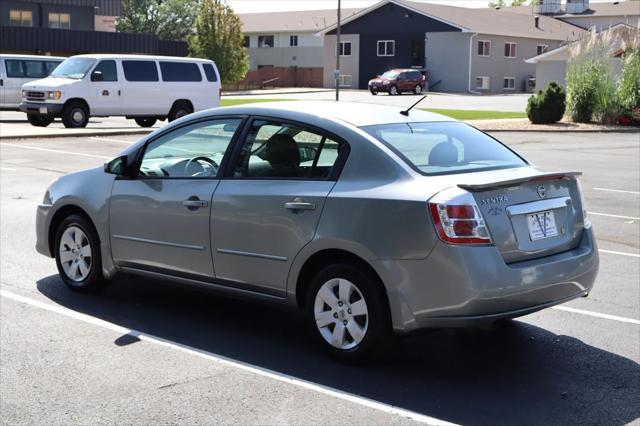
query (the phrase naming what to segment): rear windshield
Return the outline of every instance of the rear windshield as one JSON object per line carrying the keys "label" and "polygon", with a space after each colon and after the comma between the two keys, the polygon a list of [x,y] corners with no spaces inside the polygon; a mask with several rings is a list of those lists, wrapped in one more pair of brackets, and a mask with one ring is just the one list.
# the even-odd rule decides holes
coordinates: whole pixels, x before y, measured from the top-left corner
{"label": "rear windshield", "polygon": [[410,123],[369,126],[363,127],[364,130],[391,148],[416,170],[426,175],[460,173],[519,167],[528,165],[523,159],[496,140],[468,125],[458,122],[432,122],[430,123]]}

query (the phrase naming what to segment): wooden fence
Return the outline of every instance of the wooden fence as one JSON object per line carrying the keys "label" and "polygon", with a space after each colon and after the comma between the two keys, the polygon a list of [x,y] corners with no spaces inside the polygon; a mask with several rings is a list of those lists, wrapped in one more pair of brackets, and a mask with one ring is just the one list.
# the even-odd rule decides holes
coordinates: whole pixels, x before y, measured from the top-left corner
{"label": "wooden fence", "polygon": [[304,67],[264,67],[257,70],[249,70],[243,80],[233,83],[225,84],[222,89],[228,91],[258,89],[273,87],[323,87],[323,69],[319,67],[308,68]]}

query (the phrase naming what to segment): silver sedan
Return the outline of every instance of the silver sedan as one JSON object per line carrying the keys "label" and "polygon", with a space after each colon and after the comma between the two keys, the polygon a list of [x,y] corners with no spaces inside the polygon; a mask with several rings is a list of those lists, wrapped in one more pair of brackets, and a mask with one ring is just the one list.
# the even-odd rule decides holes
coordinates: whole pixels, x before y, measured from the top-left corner
{"label": "silver sedan", "polygon": [[432,113],[376,105],[324,102],[288,102],[214,109],[189,115],[141,139],[103,167],[62,176],[49,187],[37,211],[37,251],[54,258],[63,282],[74,291],[93,291],[122,272],[296,306],[306,311],[318,341],[335,355],[347,358],[362,357],[383,346],[393,331],[403,333],[430,327],[458,327],[520,316],[589,294],[599,268],[596,245],[575,172],[542,173],[502,143],[468,125]]}

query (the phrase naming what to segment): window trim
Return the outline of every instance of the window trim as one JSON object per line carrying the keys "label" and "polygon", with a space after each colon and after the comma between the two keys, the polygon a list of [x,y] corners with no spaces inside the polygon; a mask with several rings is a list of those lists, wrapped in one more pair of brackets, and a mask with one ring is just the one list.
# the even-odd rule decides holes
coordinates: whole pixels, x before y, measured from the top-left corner
{"label": "window trim", "polygon": [[[537,56],[538,56],[542,54],[547,53],[549,50],[549,45],[547,44],[539,44],[536,46],[536,50]],[[543,47],[542,52],[538,52],[540,47]]]}
{"label": "window trim", "polygon": [[[490,90],[490,86],[491,82],[490,76],[476,76],[476,90]],[[478,78],[487,79],[488,83],[487,85],[488,87],[486,88],[477,86],[477,80]]]}
{"label": "window trim", "polygon": [[[238,138],[234,141],[235,145],[228,162],[226,163],[224,172],[220,179],[238,181],[244,181],[249,182],[258,180],[263,181],[336,181],[338,180],[350,153],[350,146],[347,141],[333,133],[310,124],[282,118],[269,116],[255,115],[247,118],[242,131],[238,134]],[[249,178],[237,177],[233,176],[234,167],[238,162],[240,158],[243,144],[250,129],[255,121],[269,121],[281,124],[288,124],[303,128],[303,130],[313,132],[332,140],[340,145],[340,150],[337,158],[329,174],[326,178],[316,178],[308,177],[304,178],[294,177],[262,177],[256,176]],[[221,163],[219,170],[219,174],[223,168]]]}
{"label": "window trim", "polygon": [[[514,77],[503,77],[503,90],[515,91],[516,89],[516,78]],[[506,80],[512,80],[513,82],[513,88],[507,87],[506,88],[504,84]]]}
{"label": "window trim", "polygon": [[[504,58],[509,59],[517,59],[517,43],[515,42],[510,42],[508,41],[504,43],[505,51],[507,45],[513,46],[513,48],[515,55],[513,56],[506,56],[505,54]],[[509,53],[510,53],[510,55],[512,50],[510,46]]]}
{"label": "window trim", "polygon": [[[380,57],[394,57],[396,52],[395,45],[395,40],[377,40],[376,51],[377,56]],[[380,43],[385,43],[385,54],[380,54],[380,48],[379,50]],[[393,47],[393,54],[388,54],[387,43],[391,43]]]}
{"label": "window trim", "polygon": [[[491,40],[478,40],[478,43],[477,56],[482,57],[491,57],[492,44]],[[489,48],[489,54],[482,54],[479,53],[479,43],[483,43],[483,45],[484,46],[485,43],[488,44]],[[483,53],[484,53],[484,49],[485,50],[483,46]]]}
{"label": "window trim", "polygon": [[[299,45],[299,36],[297,35],[290,35],[289,38],[289,47],[298,47]],[[293,44],[294,38],[295,40],[295,44]]]}
{"label": "window trim", "polygon": [[339,57],[351,57],[352,55],[352,41],[348,40],[343,40],[345,41],[341,41],[338,43],[336,43],[336,55],[339,50],[340,50],[339,47],[341,45],[346,46],[348,43],[350,47],[349,49],[349,53],[348,55],[344,54],[345,50],[347,50],[343,48],[342,51],[343,53],[339,55],[341,56]]}
{"label": "window trim", "polygon": [[[47,17],[47,22],[48,28],[59,29],[71,29],[71,15],[70,13],[62,12],[48,12]],[[61,24],[61,18],[64,14],[65,15],[69,17],[68,21],[69,25],[68,27],[62,27]],[[57,20],[58,26],[53,26],[51,25],[52,21],[50,16],[55,15],[57,16]]]}

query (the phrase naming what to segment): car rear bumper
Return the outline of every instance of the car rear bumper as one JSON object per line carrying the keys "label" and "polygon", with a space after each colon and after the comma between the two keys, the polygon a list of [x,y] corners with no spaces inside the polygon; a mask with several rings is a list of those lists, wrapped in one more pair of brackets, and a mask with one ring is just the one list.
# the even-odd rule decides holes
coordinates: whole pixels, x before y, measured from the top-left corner
{"label": "car rear bumper", "polygon": [[60,115],[64,105],[62,104],[43,103],[33,102],[24,102],[19,105],[19,110],[28,114],[48,116],[55,116]]}
{"label": "car rear bumper", "polygon": [[41,254],[52,257],[52,251],[49,242],[48,230],[51,217],[52,204],[38,204],[36,212],[36,251]]}
{"label": "car rear bumper", "polygon": [[387,286],[394,323],[394,329],[404,332],[433,327],[461,327],[521,316],[589,294],[597,275],[599,260],[592,229],[588,228],[584,231],[579,245],[573,249],[559,254],[507,265],[495,247],[467,247],[438,244],[426,260],[380,261],[375,265],[387,275],[382,280],[393,285]]}

